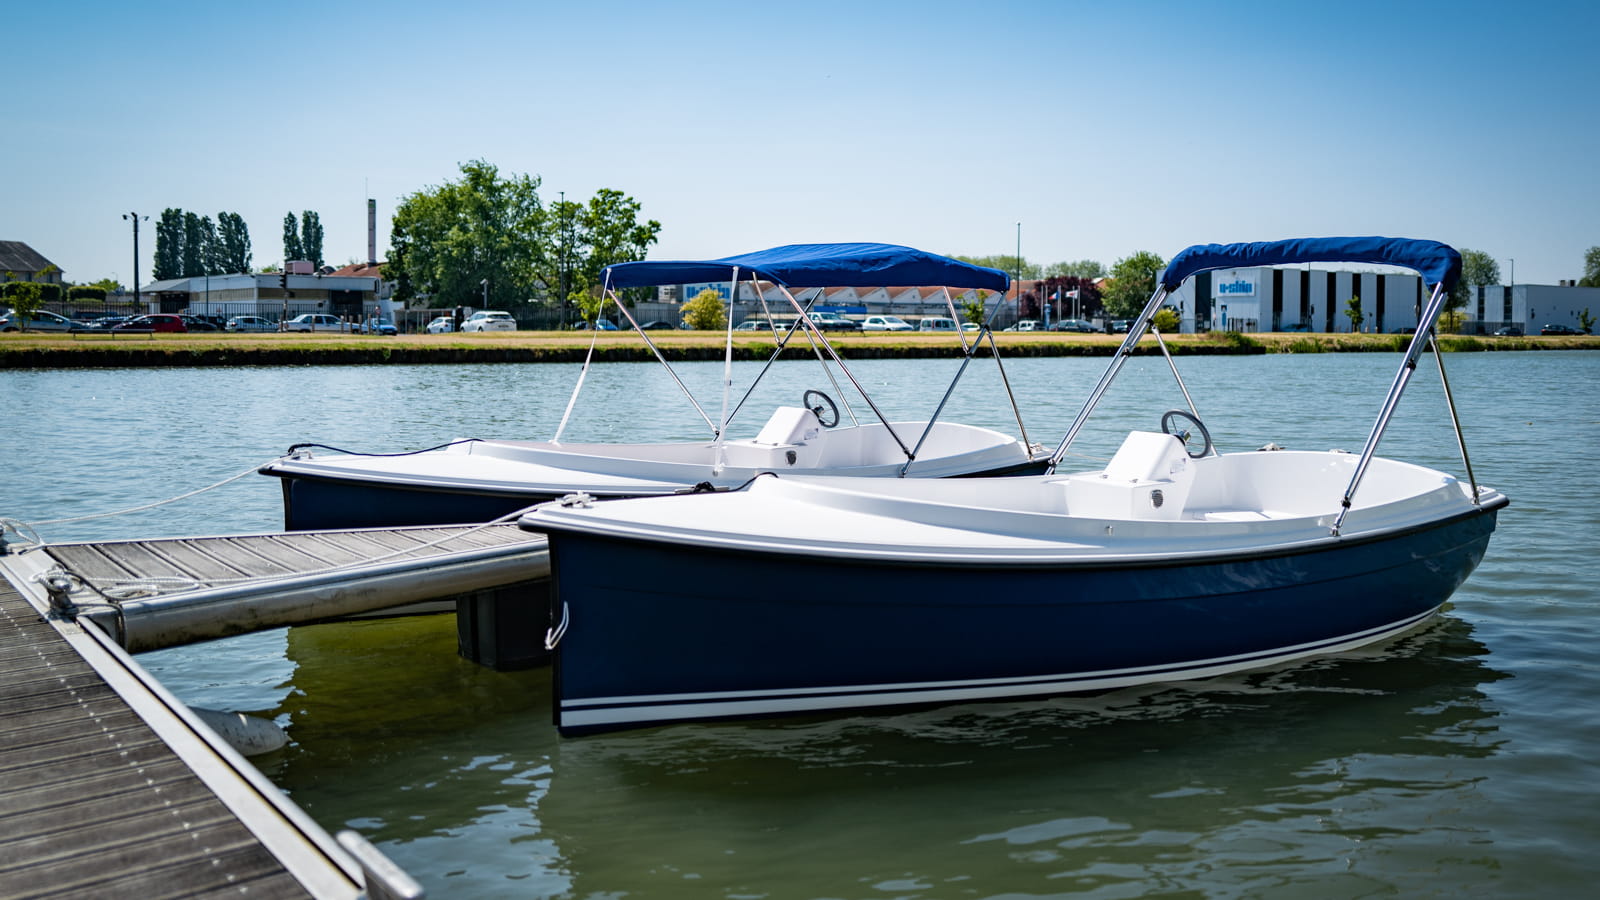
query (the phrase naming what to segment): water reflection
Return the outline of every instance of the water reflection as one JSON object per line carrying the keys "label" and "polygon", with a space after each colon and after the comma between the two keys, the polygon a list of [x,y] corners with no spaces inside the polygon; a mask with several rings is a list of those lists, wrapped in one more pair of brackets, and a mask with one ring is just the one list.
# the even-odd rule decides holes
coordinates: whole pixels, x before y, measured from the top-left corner
{"label": "water reflection", "polygon": [[[1359,866],[1370,847],[1422,857],[1435,869],[1478,865],[1455,858],[1481,826],[1472,791],[1481,775],[1472,763],[1498,751],[1497,710],[1483,688],[1501,678],[1465,621],[1447,615],[1427,629],[1380,648],[1257,674],[1084,698],[949,707],[896,714],[680,726],[559,741],[550,723],[548,670],[497,674],[457,659],[449,617],[291,629],[287,654],[298,662],[285,714],[294,744],[273,767],[272,776],[320,820],[358,827],[450,896],[496,896],[510,878],[531,895],[837,896],[936,895],[953,884],[982,895],[1004,892],[1117,891],[1154,884],[1263,888],[1280,875],[1304,882]],[[1404,869],[1385,865],[1384,883],[1401,888]]]}

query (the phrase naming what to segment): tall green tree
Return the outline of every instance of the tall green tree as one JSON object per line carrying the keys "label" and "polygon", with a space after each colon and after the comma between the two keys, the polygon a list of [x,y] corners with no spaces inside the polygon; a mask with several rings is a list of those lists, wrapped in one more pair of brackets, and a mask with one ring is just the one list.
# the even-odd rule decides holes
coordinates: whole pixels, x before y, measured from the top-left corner
{"label": "tall green tree", "polygon": [[305,258],[297,220],[292,212],[287,212],[284,218],[283,225],[283,250],[285,267],[290,260],[301,260]]}
{"label": "tall green tree", "polygon": [[1139,251],[1114,263],[1102,292],[1102,299],[1107,315],[1113,318],[1132,318],[1137,316],[1154,293],[1160,272],[1166,263],[1159,255],[1146,251]]}
{"label": "tall green tree", "polygon": [[[640,221],[641,204],[616,189],[601,188],[585,205],[561,199],[546,208],[544,250],[536,260],[536,276],[550,294],[565,302],[578,302],[594,288],[603,285],[603,270],[612,264],[644,259],[651,245],[657,242],[661,224],[654,220]],[[625,303],[639,299],[624,292]]]}
{"label": "tall green tree", "polygon": [[179,278],[183,275],[183,259],[185,238],[183,210],[175,208],[167,208],[161,213],[156,226],[156,238],[151,278],[158,281]]}
{"label": "tall green tree", "polygon": [[251,263],[251,250],[248,229],[241,216],[237,213],[219,212],[217,228],[220,247],[219,265],[224,273],[246,273],[250,271]]}
{"label": "tall green tree", "polygon": [[210,216],[202,216],[200,220],[200,231],[203,244],[202,251],[203,273],[207,275],[218,275],[223,274],[221,244],[216,226]]}
{"label": "tall green tree", "polygon": [[196,277],[206,274],[204,259],[206,250],[205,236],[200,217],[191,212],[183,212],[183,228],[184,240],[181,277]]}
{"label": "tall green tree", "polygon": [[1600,287],[1600,246],[1592,246],[1586,252],[1584,258],[1584,274],[1578,282],[1578,286],[1589,287]]}
{"label": "tall green tree", "polygon": [[300,239],[303,258],[311,261],[316,268],[320,268],[324,265],[323,244],[324,234],[319,215],[314,211],[307,210],[302,213]]}
{"label": "tall green tree", "polygon": [[1475,294],[1476,286],[1499,284],[1501,276],[1497,262],[1487,252],[1463,248],[1459,251],[1462,258],[1462,272],[1445,303],[1444,311],[1453,312],[1467,308]]}
{"label": "tall green tree", "polygon": [[1088,259],[1071,262],[1059,262],[1051,264],[1044,269],[1044,278],[1060,278],[1073,277],[1088,280],[1096,280],[1106,276],[1106,271],[1103,265],[1097,261]]}
{"label": "tall green tree", "polygon": [[1025,257],[1019,257],[1015,255],[997,255],[977,256],[949,254],[952,258],[977,265],[998,269],[1018,279],[1037,279],[1043,277],[1041,268],[1038,264],[1027,261]]}
{"label": "tall green tree", "polygon": [[489,306],[502,307],[532,297],[535,284],[535,261],[541,257],[545,215],[537,194],[539,179],[524,174],[501,178],[497,167],[480,159],[460,165],[461,179],[418,191],[402,199],[392,219],[390,264],[384,268],[388,278],[395,269],[403,271],[401,300],[416,294],[428,295],[432,306],[479,305],[482,301],[482,280],[489,279]]}

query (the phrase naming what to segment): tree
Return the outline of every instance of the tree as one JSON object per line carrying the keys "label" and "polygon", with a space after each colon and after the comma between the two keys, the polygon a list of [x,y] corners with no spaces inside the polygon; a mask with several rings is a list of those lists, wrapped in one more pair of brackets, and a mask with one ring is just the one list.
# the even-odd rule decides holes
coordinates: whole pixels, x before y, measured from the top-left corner
{"label": "tree", "polygon": [[1045,278],[1041,286],[1044,298],[1052,304],[1053,318],[1058,314],[1060,318],[1079,317],[1091,317],[1102,307],[1102,293],[1092,279],[1076,276],[1054,276]]}
{"label": "tree", "polygon": [[[593,287],[602,285],[604,269],[612,264],[644,259],[650,245],[656,243],[661,224],[656,220],[639,221],[640,203],[615,189],[602,188],[585,205],[562,199],[547,206],[545,217],[546,230],[541,252],[535,261],[535,278],[546,287],[547,293],[563,303],[575,303],[584,310],[592,305],[583,300]],[[632,302],[649,289],[639,289],[637,294],[622,292],[624,302]]]}
{"label": "tree", "polygon": [[305,258],[297,222],[293,213],[288,211],[285,216],[283,224],[283,251],[285,264],[292,260],[299,260]]}
{"label": "tree", "polygon": [[1577,316],[1580,327],[1585,334],[1592,334],[1594,324],[1596,320],[1587,306]]}
{"label": "tree", "polygon": [[183,212],[183,229],[184,239],[181,277],[197,277],[205,274],[204,256],[206,248],[204,232],[201,223],[200,217],[191,212]]}
{"label": "tree", "polygon": [[1114,318],[1133,318],[1137,316],[1154,293],[1160,272],[1166,263],[1159,255],[1146,251],[1139,251],[1114,263],[1108,280],[1104,286],[1102,298],[1107,314]]}
{"label": "tree", "polygon": [[1488,253],[1464,248],[1459,251],[1462,258],[1462,272],[1445,303],[1445,311],[1463,310],[1469,305],[1474,294],[1474,288],[1481,285],[1500,284],[1500,273],[1497,262]]}
{"label": "tree", "polygon": [[[12,282],[7,285],[6,303],[15,311],[14,320],[23,333],[28,330],[28,323],[43,304],[43,285],[35,282]],[[8,279],[12,273],[7,273]]]}
{"label": "tree", "polygon": [[1054,263],[1045,268],[1044,273],[1045,278],[1060,278],[1073,277],[1092,281],[1105,277],[1106,273],[1102,264],[1094,260],[1080,260],[1073,262],[1060,262]]}
{"label": "tree", "polygon": [[184,229],[183,210],[175,208],[166,208],[161,215],[156,226],[156,243],[151,277],[158,281],[182,277],[185,234]]}
{"label": "tree", "polygon": [[1587,250],[1584,257],[1584,274],[1577,284],[1583,287],[1600,287],[1600,246],[1594,246]]}
{"label": "tree", "polygon": [[85,286],[96,288],[102,290],[107,294],[112,294],[122,290],[122,286],[119,281],[113,278],[103,278],[101,280],[89,283]]}
{"label": "tree", "polygon": [[989,291],[979,291],[976,298],[963,301],[960,308],[961,314],[964,321],[982,325],[986,320],[985,302],[989,295]]}
{"label": "tree", "polygon": [[1353,296],[1347,300],[1345,314],[1351,320],[1352,332],[1360,332],[1362,324],[1365,317],[1361,307],[1361,301],[1359,296]]}
{"label": "tree", "polygon": [[1013,255],[970,256],[951,254],[951,258],[977,265],[997,269],[1018,279],[1037,279],[1042,277],[1041,268],[1036,264],[1028,262],[1026,258]]}
{"label": "tree", "polygon": [[314,267],[320,269],[324,264],[323,244],[324,232],[320,222],[319,214],[314,211],[303,211],[300,238],[301,251],[304,255],[300,258],[311,261]]}
{"label": "tree", "polygon": [[1152,318],[1151,323],[1157,330],[1164,334],[1175,334],[1181,329],[1181,319],[1177,310],[1167,307],[1163,307],[1156,312]]}
{"label": "tree", "polygon": [[209,216],[201,216],[200,221],[200,231],[202,242],[202,250],[201,257],[204,275],[219,275],[223,273],[222,264],[222,255],[220,242],[215,224]]}
{"label": "tree", "polygon": [[714,330],[725,326],[727,311],[720,294],[712,289],[704,289],[694,298],[682,305],[682,318],[691,328],[699,330]]}
{"label": "tree", "polygon": [[476,305],[482,301],[481,280],[488,278],[491,307],[503,308],[531,297],[536,283],[534,262],[542,257],[545,214],[537,194],[539,179],[523,174],[502,178],[496,167],[480,159],[460,165],[461,180],[417,191],[402,200],[392,219],[391,254],[385,278],[404,273],[402,300],[417,294],[429,295],[432,307]]}
{"label": "tree", "polygon": [[251,271],[251,250],[248,230],[241,216],[236,213],[220,212],[218,216],[217,231],[220,248],[219,266],[224,273],[245,273]]}

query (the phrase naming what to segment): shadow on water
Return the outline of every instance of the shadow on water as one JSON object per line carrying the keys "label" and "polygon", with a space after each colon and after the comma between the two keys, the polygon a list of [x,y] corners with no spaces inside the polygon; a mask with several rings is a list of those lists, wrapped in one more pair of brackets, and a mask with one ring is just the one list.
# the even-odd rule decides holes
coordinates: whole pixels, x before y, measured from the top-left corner
{"label": "shadow on water", "polygon": [[[1264,889],[1284,879],[1336,897],[1357,886],[1404,888],[1410,866],[1393,864],[1396,854],[1461,885],[1493,877],[1468,850],[1487,821],[1474,810],[1475,761],[1498,751],[1497,710],[1481,688],[1500,679],[1467,623],[1447,615],[1428,628],[1382,647],[1261,673],[1091,697],[948,707],[891,714],[679,726],[560,740],[550,724],[549,671],[496,674],[456,658],[450,616],[292,629],[287,652],[297,663],[292,693],[278,712],[295,742],[268,770],[290,794],[307,793],[314,817],[359,828],[418,871],[436,872],[441,896],[496,896],[518,881],[517,895],[857,896],[1083,892],[1107,896]],[[1379,881],[1350,880],[1371,854],[1387,857]],[[469,829],[472,842],[449,840]]]}

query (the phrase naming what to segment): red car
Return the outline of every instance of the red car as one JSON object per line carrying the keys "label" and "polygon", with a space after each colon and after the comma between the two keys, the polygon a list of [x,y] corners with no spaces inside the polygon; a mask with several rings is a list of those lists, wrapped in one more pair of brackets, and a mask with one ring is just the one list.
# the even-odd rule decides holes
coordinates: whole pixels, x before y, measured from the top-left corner
{"label": "red car", "polygon": [[185,333],[189,330],[180,316],[173,314],[152,314],[133,318],[113,326],[113,330],[165,333]]}

